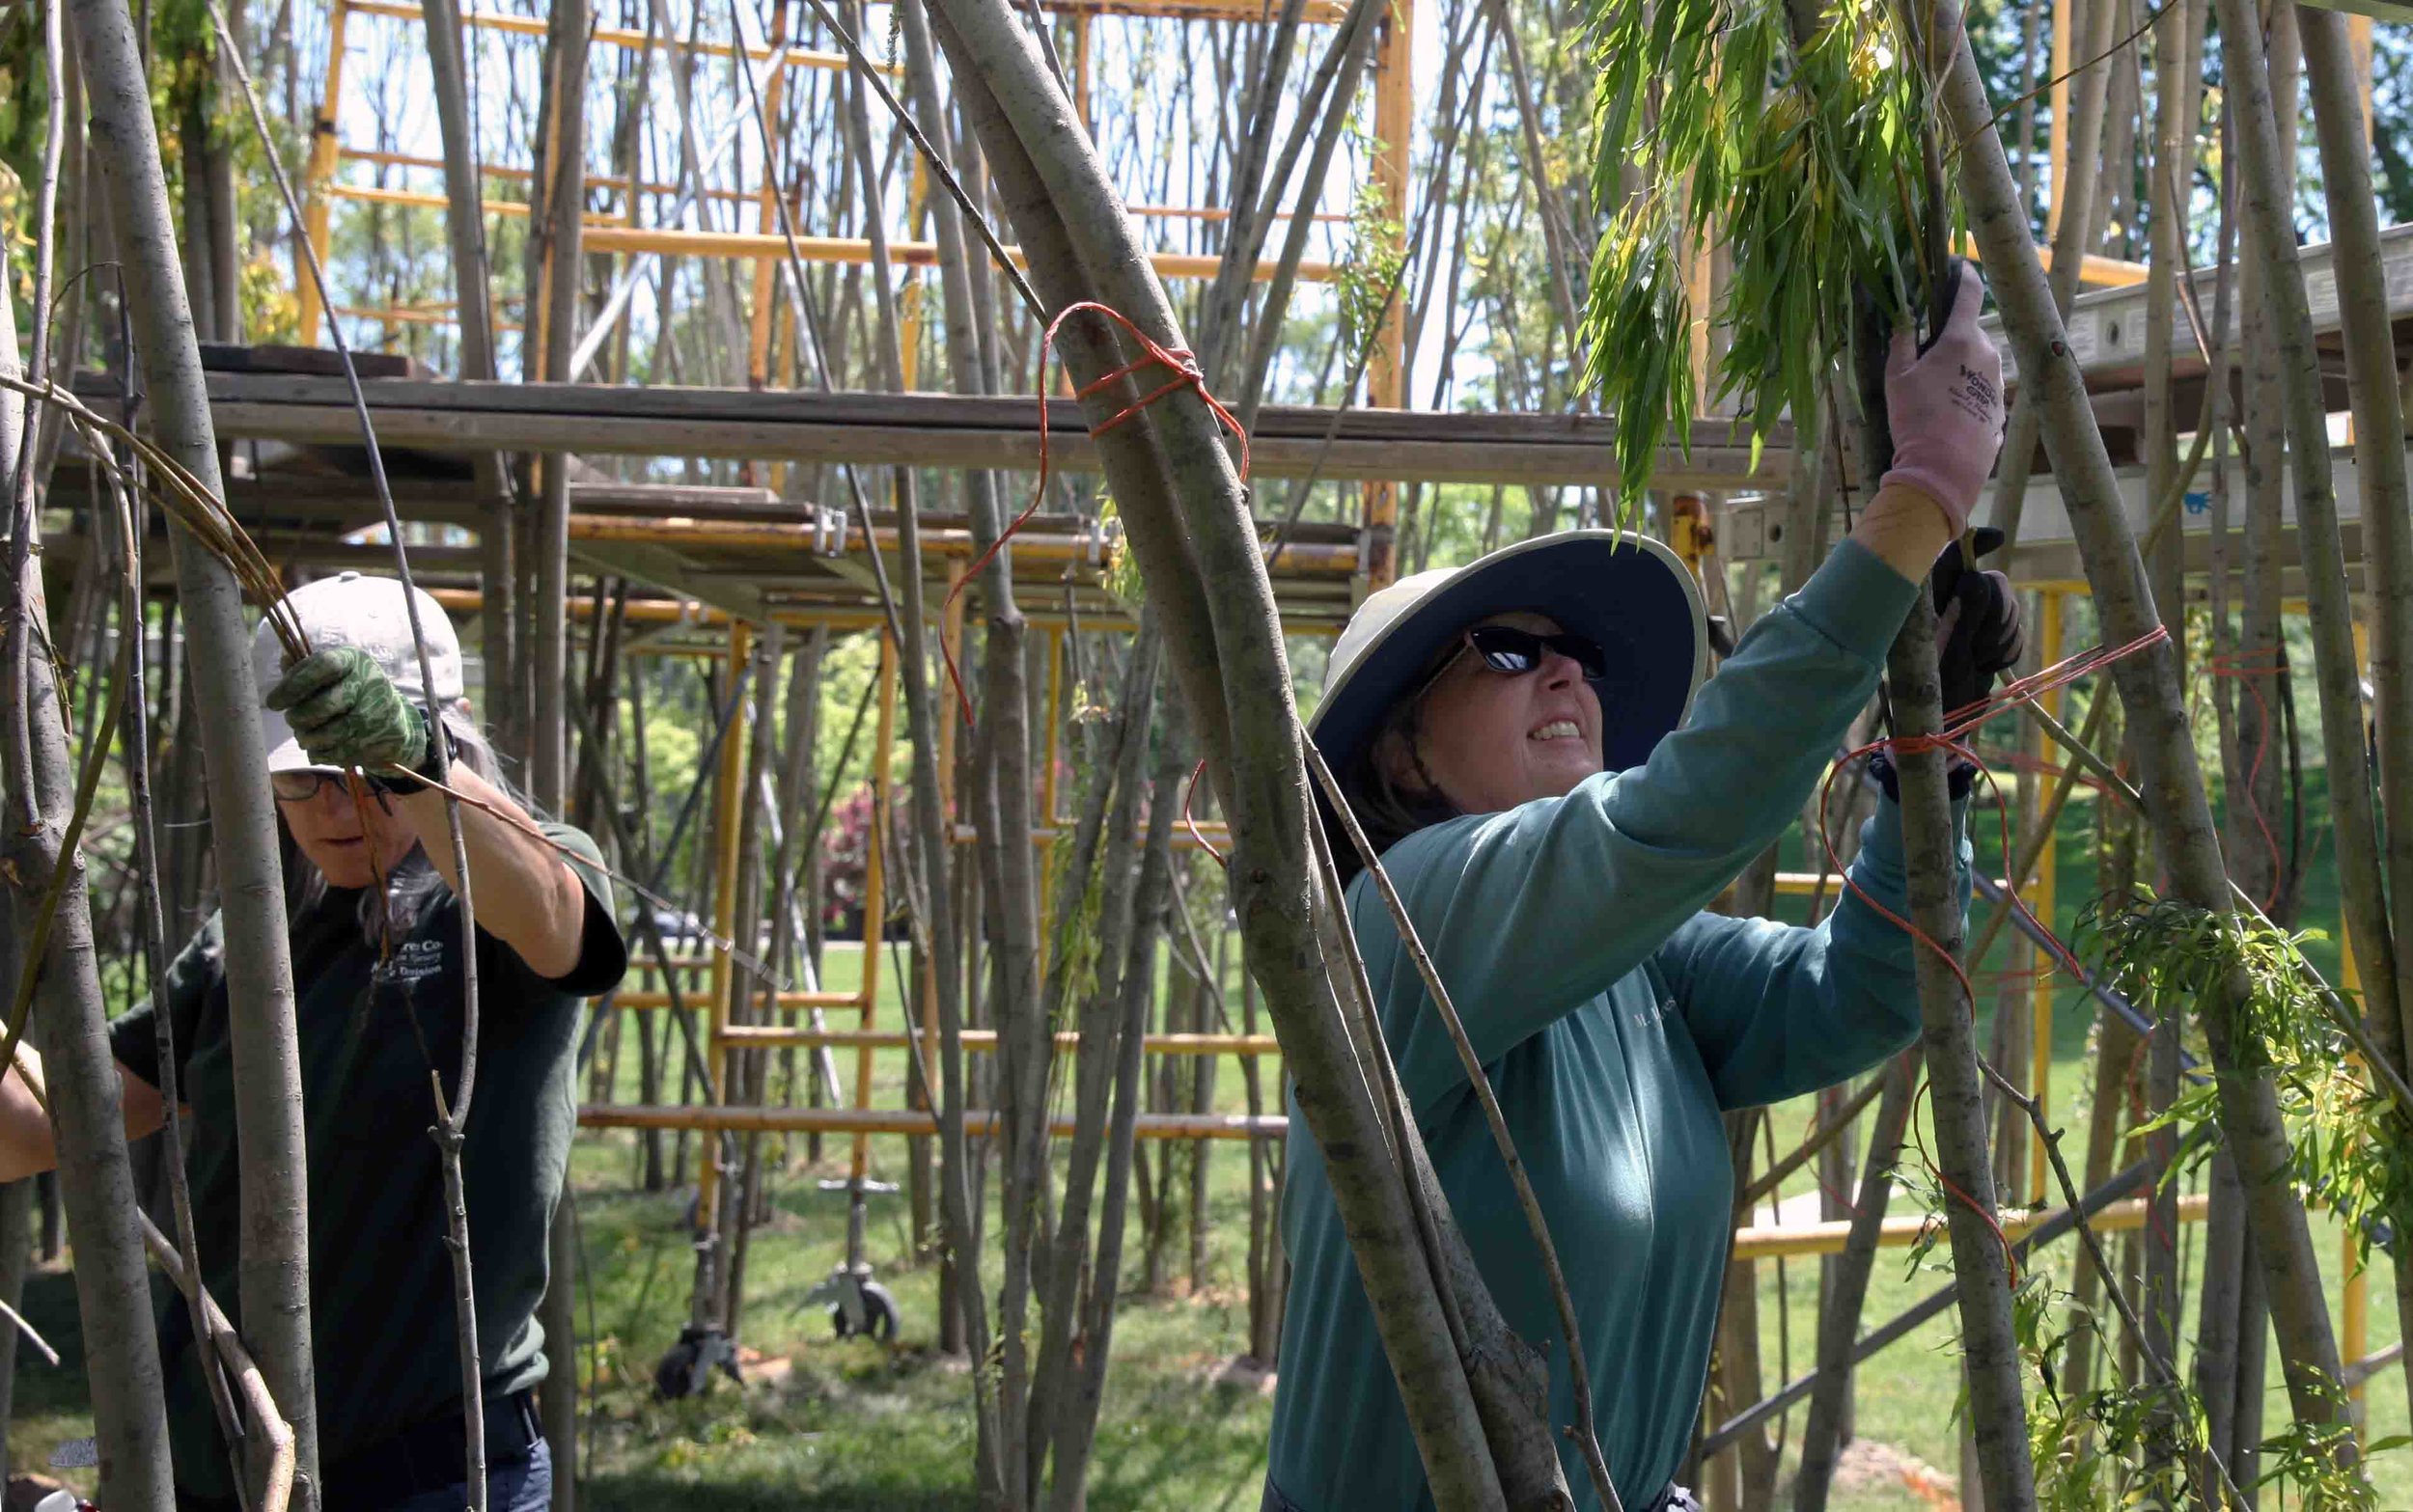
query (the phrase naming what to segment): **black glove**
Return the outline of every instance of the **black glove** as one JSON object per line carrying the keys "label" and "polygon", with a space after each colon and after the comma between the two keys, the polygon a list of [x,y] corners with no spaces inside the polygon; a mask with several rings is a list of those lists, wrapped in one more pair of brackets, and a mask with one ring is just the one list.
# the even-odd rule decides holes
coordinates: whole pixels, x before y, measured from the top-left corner
{"label": "black glove", "polygon": [[[1879,750],[1869,755],[1866,777],[1877,784],[1887,798],[1899,804],[1899,773],[1887,751]],[[1978,768],[1974,763],[1955,757],[1947,770],[1949,798],[1955,802],[1966,799],[1973,789]]]}
{"label": "black glove", "polygon": [[[1930,574],[1929,583],[1939,619],[1937,650],[1943,710],[1947,716],[1989,695],[1999,674],[2016,666],[2024,652],[2024,617],[2019,596],[2004,573],[1968,566],[1960,541],[1948,546]],[[2001,546],[2002,532],[1979,527],[1968,536],[1968,555],[1981,558]]]}

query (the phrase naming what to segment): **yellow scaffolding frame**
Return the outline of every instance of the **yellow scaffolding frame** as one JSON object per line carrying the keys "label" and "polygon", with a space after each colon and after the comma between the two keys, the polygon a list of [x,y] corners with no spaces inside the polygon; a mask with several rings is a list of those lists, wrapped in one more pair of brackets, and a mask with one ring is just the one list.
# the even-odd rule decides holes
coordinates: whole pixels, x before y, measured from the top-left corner
{"label": "yellow scaffolding frame", "polygon": [[[582,214],[581,253],[707,257],[755,262],[749,334],[749,377],[758,386],[767,383],[774,269],[792,248],[804,261],[859,265],[871,262],[870,239],[644,227],[633,224],[638,186],[628,178],[582,175],[582,183],[624,196],[624,211]],[[447,210],[443,195],[342,183],[335,175],[346,158],[418,167],[441,163],[343,148],[339,121],[347,23],[352,14],[425,23],[421,7],[389,0],[331,0],[327,68],[315,122],[305,187],[304,236],[321,263],[330,260],[332,200]],[[1394,0],[1373,62],[1382,150],[1375,165],[1390,221],[1403,246],[1412,102],[1406,48],[1413,0]],[[1253,0],[1119,0],[1103,4],[1055,0],[1046,8],[1074,16],[1083,58],[1087,57],[1088,18],[1099,14],[1156,15],[1245,21],[1262,18]],[[1404,299],[1392,299],[1370,371],[1370,395],[1377,407],[1399,407],[1403,396]],[[776,33],[767,46],[743,48],[744,57],[760,62],[786,52],[787,62],[764,86],[763,114],[774,120],[789,71],[795,67],[845,69],[845,55],[785,48]],[[733,58],[740,51],[733,44],[660,39],[621,28],[597,27],[589,36],[595,43],[635,50],[656,48]],[[1396,484],[1376,483],[1368,487],[1368,525],[1376,544],[1371,587],[1389,582],[1389,530],[1395,513]],[[299,340],[313,344],[326,313],[297,247],[295,261]],[[1158,252],[1150,259],[1160,278],[1203,279],[1216,275],[1218,257]],[[543,18],[478,11],[464,13],[463,25],[522,36],[544,36]],[[758,191],[705,191],[709,197],[757,202],[761,226],[773,225],[777,187],[768,172]],[[936,264],[935,243],[900,239],[887,243],[891,262],[918,268]],[[1331,283],[1339,276],[1329,261],[1306,261],[1295,271],[1299,282]],[[1345,13],[1334,0],[1310,0],[1306,20],[1330,23]],[[1160,206],[1155,214],[1219,220],[1228,210]],[[525,217],[527,202],[482,200],[485,214]],[[531,182],[531,170],[482,167],[480,172]],[[1251,277],[1269,281],[1274,268],[1261,261]],[[1345,221],[1345,215],[1318,213],[1317,221]],[[1017,264],[1028,266],[1019,249],[1008,249]]]}

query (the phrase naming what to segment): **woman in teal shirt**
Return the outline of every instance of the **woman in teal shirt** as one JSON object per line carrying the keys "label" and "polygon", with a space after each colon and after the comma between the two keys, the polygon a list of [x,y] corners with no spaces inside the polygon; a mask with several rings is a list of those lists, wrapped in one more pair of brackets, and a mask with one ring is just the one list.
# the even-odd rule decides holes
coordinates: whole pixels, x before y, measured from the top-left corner
{"label": "woman in teal shirt", "polygon": [[[1701,912],[1794,819],[1875,686],[1885,653],[1929,564],[1964,530],[2000,441],[1999,361],[1975,325],[1981,292],[1971,277],[1952,321],[1927,353],[1900,345],[1887,382],[1896,461],[1848,538],[1801,590],[1763,619],[1706,685],[1706,625],[1692,578],[1666,548],[1638,536],[1583,531],[1521,543],[1457,570],[1418,575],[1371,597],[1341,639],[1311,732],[1345,786],[1463,1019],[1530,1173],[1571,1291],[1611,1476],[1628,1512],[1691,1505],[1674,1480],[1698,1417],[1731,1233],[1733,1178],[1720,1113],[1786,1099],[1855,1075],[1906,1046],[1918,1031],[1911,941],[1858,894],[1905,912],[1900,812],[1888,799],[1865,827],[1849,889],[1816,929]],[[1269,1512],[1429,1507],[1426,1477],[1314,1142],[1294,1110],[1283,1219],[1291,1264],[1265,1503]],[[1445,1195],[1506,1321],[1549,1359],[1552,1428],[1573,1421],[1566,1346],[1536,1249],[1478,1105],[1379,897],[1360,877],[1346,901],[1387,1039]],[[1999,573],[1965,573],[1949,590],[1944,650],[1947,705],[1974,701],[2019,653],[2016,603]],[[1581,1508],[1597,1501],[1574,1446],[1560,1435],[1567,1478]]]}

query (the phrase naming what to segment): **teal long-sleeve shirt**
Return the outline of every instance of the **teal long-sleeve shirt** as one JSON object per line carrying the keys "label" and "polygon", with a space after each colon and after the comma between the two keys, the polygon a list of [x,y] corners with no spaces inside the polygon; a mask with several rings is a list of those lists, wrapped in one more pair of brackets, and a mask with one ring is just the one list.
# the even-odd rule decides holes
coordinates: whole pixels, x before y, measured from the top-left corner
{"label": "teal long-sleeve shirt", "polygon": [[[1564,797],[1429,827],[1396,844],[1384,862],[1464,1022],[1532,1179],[1569,1287],[1591,1373],[1601,1446],[1622,1502],[1646,1507],[1679,1468],[1702,1399],[1731,1230],[1733,1172],[1720,1113],[1787,1099],[1857,1074],[1909,1044],[1919,1028],[1911,940],[1848,890],[1816,929],[1700,912],[1797,815],[1874,682],[1916,588],[1848,540],[1800,591],[1761,621],[1700,694],[1690,719],[1639,768],[1591,778]],[[1317,1149],[1293,1105],[1282,1222],[1291,1266],[1269,1459],[1271,1481],[1302,1512],[1431,1507],[1424,1472]],[[1574,1420],[1566,1344],[1531,1234],[1461,1067],[1378,895],[1360,876],[1346,899],[1384,1031],[1443,1190],[1507,1323],[1549,1358],[1552,1426]],[[1867,825],[1850,876],[1897,914],[1907,908],[1899,812],[1887,800]],[[1581,1508],[1599,1504],[1576,1450],[1561,1437],[1567,1478]],[[1960,843],[1960,899],[1966,910],[1968,852]]]}

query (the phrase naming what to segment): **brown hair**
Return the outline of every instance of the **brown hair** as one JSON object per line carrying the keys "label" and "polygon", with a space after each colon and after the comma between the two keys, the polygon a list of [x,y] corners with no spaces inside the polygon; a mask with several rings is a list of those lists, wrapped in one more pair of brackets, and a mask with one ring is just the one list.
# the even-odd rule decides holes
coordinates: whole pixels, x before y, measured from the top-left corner
{"label": "brown hair", "polygon": [[[1424,694],[1422,689],[1395,704],[1341,778],[1341,788],[1377,857],[1418,830],[1461,816],[1461,811],[1443,792],[1425,768],[1417,748],[1418,721]],[[1332,836],[1335,866],[1345,885],[1364,865],[1354,844],[1338,829]],[[1395,739],[1404,745],[1419,783],[1401,782],[1380,759],[1385,744]]]}

